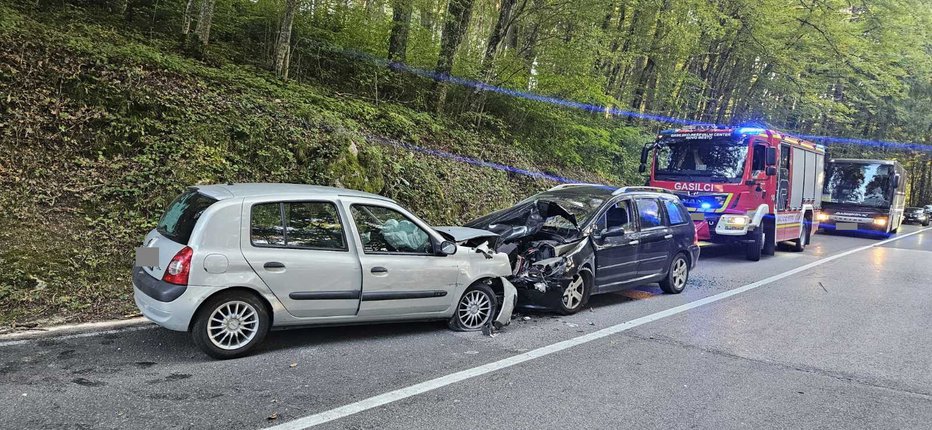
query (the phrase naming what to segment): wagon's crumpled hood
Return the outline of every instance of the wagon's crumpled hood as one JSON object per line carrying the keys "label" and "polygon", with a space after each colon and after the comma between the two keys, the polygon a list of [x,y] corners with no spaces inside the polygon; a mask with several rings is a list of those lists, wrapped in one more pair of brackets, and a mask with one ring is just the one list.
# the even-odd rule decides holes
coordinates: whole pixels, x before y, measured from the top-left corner
{"label": "wagon's crumpled hood", "polygon": [[[585,233],[581,232],[576,217],[555,201],[544,199],[523,201],[512,207],[489,214],[466,224],[470,228],[484,229],[496,233],[501,236],[494,250],[508,254],[512,269],[512,274],[508,279],[518,288],[527,289],[532,288],[542,292],[559,288],[566,283],[566,279],[572,278],[584,261],[592,260],[592,251]],[[561,217],[570,222],[575,228],[543,228],[547,220],[554,217]]]}
{"label": "wagon's crumpled hood", "polygon": [[491,231],[467,227],[449,226],[441,226],[433,228],[447,239],[457,242],[469,241],[475,239],[486,239],[499,238],[498,234]]}
{"label": "wagon's crumpled hood", "polygon": [[487,230],[496,233],[501,236],[502,243],[512,242],[535,234],[541,229],[548,218],[555,216],[561,216],[569,221],[578,228],[578,223],[575,217],[558,203],[543,199],[520,203],[515,206],[492,213],[465,224],[468,227]]}

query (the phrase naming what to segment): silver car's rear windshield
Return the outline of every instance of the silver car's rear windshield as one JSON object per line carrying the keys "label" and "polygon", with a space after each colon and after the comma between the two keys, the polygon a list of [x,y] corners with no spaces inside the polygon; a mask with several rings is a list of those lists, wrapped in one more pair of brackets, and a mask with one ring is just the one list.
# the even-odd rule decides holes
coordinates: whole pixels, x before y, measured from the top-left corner
{"label": "silver car's rear windshield", "polygon": [[193,230],[201,213],[218,200],[200,193],[195,189],[190,189],[180,195],[168,206],[157,225],[157,231],[162,235],[178,243],[187,245]]}

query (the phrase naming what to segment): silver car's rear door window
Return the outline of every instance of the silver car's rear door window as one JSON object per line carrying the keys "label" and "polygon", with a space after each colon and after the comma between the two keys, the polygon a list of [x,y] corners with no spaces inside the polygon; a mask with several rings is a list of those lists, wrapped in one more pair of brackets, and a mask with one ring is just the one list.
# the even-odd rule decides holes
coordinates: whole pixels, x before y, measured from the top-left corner
{"label": "silver car's rear door window", "polygon": [[347,246],[345,227],[339,208],[333,201],[318,200],[268,201],[246,200],[244,213],[247,218],[241,248],[250,265],[292,315],[299,317],[353,316],[357,313],[362,284],[360,266],[356,253]]}

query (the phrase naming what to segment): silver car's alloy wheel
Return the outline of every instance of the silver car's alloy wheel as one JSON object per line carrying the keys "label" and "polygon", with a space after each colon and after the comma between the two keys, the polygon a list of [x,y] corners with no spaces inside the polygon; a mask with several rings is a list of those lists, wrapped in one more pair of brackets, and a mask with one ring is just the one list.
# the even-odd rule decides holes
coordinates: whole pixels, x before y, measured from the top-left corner
{"label": "silver car's alloy wheel", "polygon": [[564,291],[562,299],[564,306],[568,309],[576,309],[581,303],[583,298],[584,288],[584,281],[581,276],[577,275]]}
{"label": "silver car's alloy wheel", "polygon": [[673,285],[676,290],[681,290],[687,282],[688,273],[688,269],[686,261],[682,258],[678,258],[674,263],[672,269],[671,279]]}
{"label": "silver car's alloy wheel", "polygon": [[243,301],[230,301],[222,304],[216,308],[210,316],[207,326],[207,334],[212,343],[219,348],[226,350],[235,350],[248,344],[258,333],[259,323],[258,314],[253,306]]}
{"label": "silver car's alloy wheel", "polygon": [[478,290],[474,290],[466,293],[460,301],[458,309],[458,316],[464,328],[469,329],[478,329],[488,322],[491,317],[492,312],[491,299],[484,293]]}

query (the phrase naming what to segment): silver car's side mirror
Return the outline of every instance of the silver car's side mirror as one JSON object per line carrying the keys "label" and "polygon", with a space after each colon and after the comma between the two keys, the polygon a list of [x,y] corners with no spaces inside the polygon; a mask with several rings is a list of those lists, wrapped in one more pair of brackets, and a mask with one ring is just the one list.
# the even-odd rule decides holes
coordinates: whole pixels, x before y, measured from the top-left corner
{"label": "silver car's side mirror", "polygon": [[443,241],[439,247],[439,255],[452,255],[456,253],[457,249],[456,243],[451,241]]}

